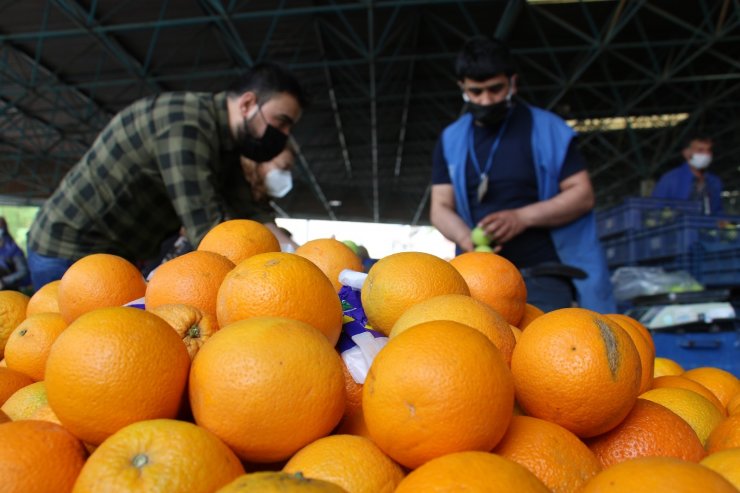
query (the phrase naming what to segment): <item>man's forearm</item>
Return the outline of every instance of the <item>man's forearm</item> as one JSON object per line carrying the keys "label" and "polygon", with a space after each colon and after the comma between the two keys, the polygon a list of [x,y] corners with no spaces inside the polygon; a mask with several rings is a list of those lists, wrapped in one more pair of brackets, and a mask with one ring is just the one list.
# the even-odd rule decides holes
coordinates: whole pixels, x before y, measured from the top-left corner
{"label": "man's forearm", "polygon": [[442,234],[446,238],[453,242],[465,251],[471,251],[474,247],[470,235],[471,230],[455,211],[445,207],[433,207],[430,215],[430,219],[432,223]]}
{"label": "man's forearm", "polygon": [[518,210],[525,223],[527,228],[536,227],[557,227],[568,223],[580,217],[588,212],[592,209],[594,204],[593,195],[589,190],[583,190],[576,188],[564,190],[550,199],[544,201],[533,203]]}

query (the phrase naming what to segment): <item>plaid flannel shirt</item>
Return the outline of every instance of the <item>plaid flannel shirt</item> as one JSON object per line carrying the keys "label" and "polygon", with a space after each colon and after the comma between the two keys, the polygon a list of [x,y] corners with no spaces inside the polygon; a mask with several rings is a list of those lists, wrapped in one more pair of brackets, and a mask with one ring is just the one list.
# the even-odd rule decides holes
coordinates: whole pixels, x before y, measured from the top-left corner
{"label": "plaid flannel shirt", "polygon": [[248,184],[242,174],[238,154],[229,130],[226,94],[176,92],[162,94],[138,100],[115,116],[99,135],[90,149],[69,172],[39,212],[29,232],[28,246],[41,255],[75,260],[91,253],[112,253],[131,260],[147,259],[156,254],[162,241],[183,225],[192,244],[197,245],[208,230],[225,219],[240,217],[265,222],[272,218],[268,206],[255,204]]}

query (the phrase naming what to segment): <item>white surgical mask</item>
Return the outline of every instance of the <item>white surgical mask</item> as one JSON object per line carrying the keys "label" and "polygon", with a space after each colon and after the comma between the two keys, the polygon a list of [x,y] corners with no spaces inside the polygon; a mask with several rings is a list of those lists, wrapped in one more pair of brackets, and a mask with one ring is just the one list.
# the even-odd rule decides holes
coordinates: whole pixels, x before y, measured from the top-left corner
{"label": "white surgical mask", "polygon": [[693,153],[688,163],[694,168],[698,170],[704,169],[708,167],[712,160],[712,155],[707,153]]}
{"label": "white surgical mask", "polygon": [[273,169],[266,174],[264,181],[266,192],[270,197],[279,198],[284,197],[291,190],[293,185],[291,172],[287,170]]}

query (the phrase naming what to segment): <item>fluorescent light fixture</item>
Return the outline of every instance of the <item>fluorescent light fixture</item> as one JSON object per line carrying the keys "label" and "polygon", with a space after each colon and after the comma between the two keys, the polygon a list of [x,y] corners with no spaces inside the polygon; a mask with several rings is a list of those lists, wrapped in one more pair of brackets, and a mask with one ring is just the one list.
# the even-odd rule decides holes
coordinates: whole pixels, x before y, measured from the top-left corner
{"label": "fluorescent light fixture", "polygon": [[689,113],[676,113],[674,114],[644,115],[620,117],[593,118],[577,120],[575,119],[567,120],[568,125],[580,132],[609,131],[614,131],[623,130],[629,127],[636,129],[648,129],[673,127],[685,120],[689,117]]}
{"label": "fluorescent light fixture", "polygon": [[328,203],[330,207],[339,207],[342,205],[342,201],[340,200],[329,200]]}

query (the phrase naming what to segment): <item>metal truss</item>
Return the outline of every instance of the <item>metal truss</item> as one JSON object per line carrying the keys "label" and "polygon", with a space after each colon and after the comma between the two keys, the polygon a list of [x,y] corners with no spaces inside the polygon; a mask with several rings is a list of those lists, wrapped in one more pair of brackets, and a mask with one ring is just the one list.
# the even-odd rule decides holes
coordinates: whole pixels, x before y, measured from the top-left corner
{"label": "metal truss", "polygon": [[462,104],[452,71],[454,58],[465,37],[489,33],[507,39],[518,62],[521,98],[571,119],[679,113],[689,113],[689,118],[675,127],[588,132],[578,138],[593,180],[600,208],[639,192],[640,185],[678,163],[681,145],[697,131],[715,138],[716,156],[712,168],[732,191],[739,189],[740,109],[740,3],[736,0],[619,0],[594,2],[530,3],[523,0],[281,0],[254,2],[231,0],[30,0],[0,2],[0,194],[34,198],[47,197],[64,174],[83,154],[114,113],[140,96],[170,90],[221,90],[253,64],[268,59],[284,62],[298,74],[314,98],[295,134],[298,180],[294,193],[276,203],[283,213],[295,217],[427,224],[431,157],[439,132],[460,114]]}

